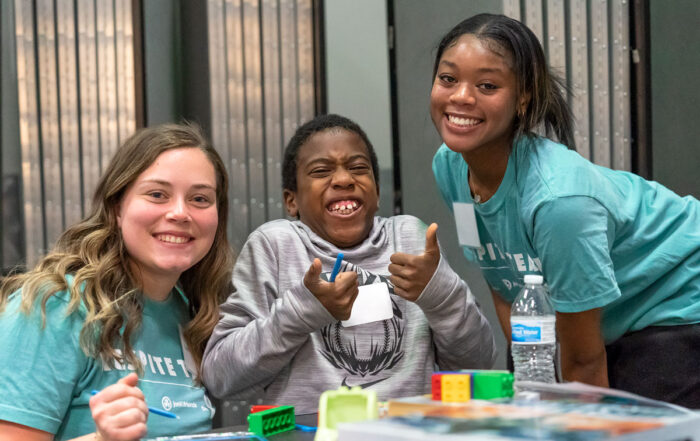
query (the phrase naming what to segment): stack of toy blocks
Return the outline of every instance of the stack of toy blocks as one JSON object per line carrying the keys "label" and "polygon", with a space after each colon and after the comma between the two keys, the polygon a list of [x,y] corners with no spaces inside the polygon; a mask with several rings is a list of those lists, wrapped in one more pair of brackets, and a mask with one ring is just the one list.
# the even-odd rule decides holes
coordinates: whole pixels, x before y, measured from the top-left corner
{"label": "stack of toy blocks", "polygon": [[249,431],[261,436],[266,436],[294,429],[295,425],[294,406],[280,406],[253,413],[248,415]]}
{"label": "stack of toy blocks", "polygon": [[465,402],[470,400],[472,395],[472,377],[470,374],[456,373],[444,373],[440,375],[440,399],[445,402]]}
{"label": "stack of toy blocks", "polygon": [[437,372],[432,375],[432,399],[437,401],[450,402],[465,402],[471,399],[491,399],[513,397],[513,374],[507,371],[491,370],[464,370],[451,372]]}

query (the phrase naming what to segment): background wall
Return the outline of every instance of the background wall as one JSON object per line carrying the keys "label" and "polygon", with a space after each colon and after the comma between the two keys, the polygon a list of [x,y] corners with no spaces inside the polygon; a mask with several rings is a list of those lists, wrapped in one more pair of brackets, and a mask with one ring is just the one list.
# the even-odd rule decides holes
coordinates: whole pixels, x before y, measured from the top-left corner
{"label": "background wall", "polygon": [[0,273],[5,273],[24,257],[24,245],[22,225],[23,219],[20,190],[21,161],[20,152],[18,100],[17,83],[17,70],[14,31],[14,9],[11,0],[0,0],[0,144],[2,148],[0,152],[0,238],[2,248],[0,252]]}
{"label": "background wall", "polygon": [[376,151],[380,170],[380,214],[386,216],[393,215],[393,168],[391,128],[392,117],[390,103],[389,54],[386,3],[382,1],[370,0],[324,0],[325,28],[327,107],[328,113],[336,113],[352,119],[358,123],[367,134]]}
{"label": "background wall", "polygon": [[[0,52],[2,58],[0,77],[1,82],[0,97],[0,114],[3,118],[0,122],[0,132],[2,146],[19,146],[19,134],[17,130],[10,130],[18,126],[19,122],[17,104],[17,81],[15,52],[14,27],[12,0],[0,0],[0,30],[2,34]],[[20,159],[18,149],[2,148],[0,163],[2,167],[3,173],[20,173]]]}
{"label": "background wall", "polygon": [[[181,75],[181,36],[180,15],[181,11],[180,2],[169,0],[149,0],[142,2],[143,28],[144,72],[145,114],[145,122],[147,126],[179,121],[183,116],[183,110],[182,105],[183,99]],[[203,28],[202,33],[207,31]]]}
{"label": "background wall", "polygon": [[693,195],[700,199],[700,125],[697,121],[700,92],[700,29],[698,25],[700,18],[700,3],[696,0],[678,0],[671,2],[651,0],[650,7],[652,125],[652,150],[653,162],[652,167],[653,179],[662,183],[681,195]]}

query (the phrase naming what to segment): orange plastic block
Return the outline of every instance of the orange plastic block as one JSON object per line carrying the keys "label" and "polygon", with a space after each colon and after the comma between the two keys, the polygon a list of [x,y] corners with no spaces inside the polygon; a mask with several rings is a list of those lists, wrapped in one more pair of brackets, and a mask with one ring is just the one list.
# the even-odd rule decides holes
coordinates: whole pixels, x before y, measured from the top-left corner
{"label": "orange plastic block", "polygon": [[471,400],[471,376],[468,374],[442,374],[440,379],[441,381],[441,399],[445,402],[465,402]]}

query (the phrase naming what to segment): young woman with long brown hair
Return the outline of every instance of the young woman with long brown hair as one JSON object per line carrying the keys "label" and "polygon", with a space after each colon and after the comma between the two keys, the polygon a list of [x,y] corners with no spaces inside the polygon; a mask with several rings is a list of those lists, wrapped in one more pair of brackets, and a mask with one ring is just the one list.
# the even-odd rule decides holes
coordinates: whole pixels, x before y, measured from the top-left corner
{"label": "young woman with long brown hair", "polygon": [[[104,173],[95,192],[91,214],[64,232],[51,252],[27,272],[6,277],[0,291],[0,440],[35,440],[68,439],[129,440],[143,437],[200,431],[211,427],[212,409],[198,380],[202,352],[218,318],[218,305],[228,295],[233,257],[227,241],[227,175],[221,159],[196,126],[170,124],[141,130],[124,142]],[[178,420],[149,416],[146,404],[176,413]]]}

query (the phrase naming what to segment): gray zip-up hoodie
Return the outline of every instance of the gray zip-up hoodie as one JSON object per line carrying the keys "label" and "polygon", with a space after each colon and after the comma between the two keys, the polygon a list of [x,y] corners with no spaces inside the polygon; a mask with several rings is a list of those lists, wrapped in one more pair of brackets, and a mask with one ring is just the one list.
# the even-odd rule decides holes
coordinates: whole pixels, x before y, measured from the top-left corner
{"label": "gray zip-up hoodie", "polygon": [[[265,404],[294,405],[296,414],[316,412],[322,391],[358,385],[376,390],[380,400],[426,393],[430,390],[430,377],[436,365],[442,370],[492,367],[495,357],[495,344],[490,326],[480,310],[467,286],[450,267],[443,255],[435,274],[414,304],[394,294],[388,270],[391,255],[397,251],[418,255],[424,252],[426,226],[418,218],[403,215],[389,218],[376,217],[368,238],[356,247],[340,249],[319,237],[300,221],[275,220],[264,224],[250,235],[237,260],[233,278],[235,291],[221,307],[221,317],[207,345],[203,360],[203,381],[210,393],[219,398],[241,399],[262,398]],[[350,327],[342,327],[305,286],[302,281],[314,258],[321,258],[326,281],[339,251],[345,253],[341,271],[357,271],[360,285],[387,283],[395,315],[392,319]]]}

